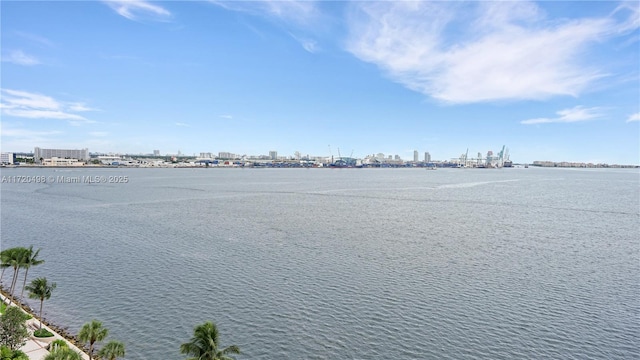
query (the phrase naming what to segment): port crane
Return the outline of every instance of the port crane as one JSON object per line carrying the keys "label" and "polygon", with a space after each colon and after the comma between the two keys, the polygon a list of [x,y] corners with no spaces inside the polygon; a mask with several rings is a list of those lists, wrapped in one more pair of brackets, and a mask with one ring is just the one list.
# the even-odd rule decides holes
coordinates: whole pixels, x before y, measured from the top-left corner
{"label": "port crane", "polygon": [[504,144],[501,150],[495,155],[492,150],[488,151],[486,157],[483,157],[481,152],[477,152],[477,158],[468,158],[468,151],[469,151],[468,147],[465,153],[461,154],[459,158],[452,158],[452,162],[457,162],[458,166],[465,167],[475,166],[476,167],[485,167],[498,168],[503,167],[505,163],[510,162],[509,157],[509,150]]}

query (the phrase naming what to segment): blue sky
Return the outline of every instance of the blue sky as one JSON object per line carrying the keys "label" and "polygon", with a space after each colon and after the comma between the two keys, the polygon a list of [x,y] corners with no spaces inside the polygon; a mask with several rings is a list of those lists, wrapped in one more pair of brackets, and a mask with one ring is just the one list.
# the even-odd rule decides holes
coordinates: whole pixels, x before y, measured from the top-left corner
{"label": "blue sky", "polygon": [[541,160],[640,164],[640,6],[638,2],[591,1],[543,2],[513,1],[436,2],[404,1],[171,1],[1,1],[1,151],[33,151],[33,147],[86,148],[93,152],[134,153],[175,153],[226,152],[259,156],[275,149],[279,155],[337,155],[337,151],[359,157],[381,152],[412,160],[414,150],[429,151],[434,159],[447,160],[468,150],[473,155],[508,146],[513,162]]}

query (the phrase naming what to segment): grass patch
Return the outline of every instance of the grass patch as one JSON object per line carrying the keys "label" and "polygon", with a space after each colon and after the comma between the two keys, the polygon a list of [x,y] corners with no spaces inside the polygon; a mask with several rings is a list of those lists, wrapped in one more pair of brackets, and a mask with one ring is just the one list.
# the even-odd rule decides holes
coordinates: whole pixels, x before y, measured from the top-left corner
{"label": "grass patch", "polygon": [[34,336],[37,337],[50,337],[55,335],[44,328],[43,328],[35,331],[34,332]]}
{"label": "grass patch", "polygon": [[2,302],[0,305],[0,314],[4,314],[5,310],[7,306],[6,303]]}

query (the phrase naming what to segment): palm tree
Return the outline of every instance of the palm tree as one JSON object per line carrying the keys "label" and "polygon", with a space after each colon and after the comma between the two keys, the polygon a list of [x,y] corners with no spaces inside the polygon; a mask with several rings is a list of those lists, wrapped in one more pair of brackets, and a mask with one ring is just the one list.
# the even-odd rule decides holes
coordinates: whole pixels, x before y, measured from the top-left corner
{"label": "palm tree", "polygon": [[121,342],[112,340],[105,344],[102,348],[98,353],[99,356],[107,360],[114,360],[118,357],[122,357],[125,356],[125,345]]}
{"label": "palm tree", "polygon": [[219,334],[216,325],[212,322],[205,322],[204,324],[196,326],[194,330],[194,335],[189,342],[183,343],[180,347],[180,352],[189,355],[195,356],[188,360],[233,360],[233,358],[226,355],[231,354],[240,354],[239,346],[232,345],[220,350],[219,347]]}
{"label": "palm tree", "polygon": [[40,330],[42,327],[42,315],[43,303],[45,299],[50,299],[52,291],[56,288],[56,283],[48,283],[46,277],[36,278],[26,287],[29,292],[29,299],[38,299],[41,301],[40,310]]}
{"label": "palm tree", "polygon": [[2,261],[3,267],[9,267],[13,268],[14,272],[11,284],[9,291],[10,298],[9,299],[10,303],[13,299],[13,294],[14,288],[18,278],[19,269],[23,267],[26,261],[26,257],[28,249],[21,247],[17,247],[8,249],[2,252],[4,253]]}
{"label": "palm tree", "polygon": [[95,320],[93,320],[89,323],[84,324],[80,331],[78,335],[79,340],[84,343],[89,342],[89,356],[90,360],[92,359],[94,342],[101,341],[106,337],[108,333],[108,329],[102,327],[102,322]]}
{"label": "palm tree", "polygon": [[48,354],[43,360],[82,360],[82,356],[77,352],[67,347],[68,348],[60,348]]}
{"label": "palm tree", "polygon": [[1,282],[4,275],[5,270],[10,267],[9,260],[9,253],[11,249],[6,249],[2,251],[0,251],[0,268],[2,269],[0,275],[0,282]]}
{"label": "palm tree", "polygon": [[25,269],[25,273],[23,282],[23,286],[21,294],[21,299],[24,295],[24,293],[28,272],[30,267],[39,265],[45,262],[45,261],[37,258],[41,249],[34,252],[33,250],[33,246],[30,246],[27,250],[25,261],[22,267]]}

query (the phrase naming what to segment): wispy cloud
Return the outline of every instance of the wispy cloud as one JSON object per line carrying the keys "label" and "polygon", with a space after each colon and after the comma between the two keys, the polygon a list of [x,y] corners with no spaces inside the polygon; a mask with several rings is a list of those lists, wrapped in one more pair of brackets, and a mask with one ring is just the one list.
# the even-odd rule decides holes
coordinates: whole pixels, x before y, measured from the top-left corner
{"label": "wispy cloud", "polygon": [[627,123],[631,122],[635,122],[640,121],[640,112],[637,113],[633,114],[632,114],[628,117],[626,121]]}
{"label": "wispy cloud", "polygon": [[23,38],[32,42],[35,42],[41,45],[43,45],[47,47],[54,47],[55,45],[52,41],[45,37],[38,35],[20,31],[16,31],[15,34]]}
{"label": "wispy cloud", "polygon": [[559,116],[552,118],[535,118],[521,121],[521,124],[527,125],[549,123],[569,123],[586,121],[602,117],[601,108],[597,107],[585,108],[581,106],[577,106],[573,108],[561,110],[555,113]]}
{"label": "wispy cloud", "polygon": [[297,36],[291,33],[288,34],[299,43],[307,52],[312,53],[316,53],[321,50],[320,49],[318,44],[316,40],[299,36]]}
{"label": "wispy cloud", "polygon": [[0,125],[0,135],[2,139],[3,148],[12,149],[25,151],[29,149],[33,149],[34,144],[38,144],[40,146],[50,145],[59,134],[64,134],[60,131],[55,130],[51,131],[36,131],[28,129],[9,126],[3,121]]}
{"label": "wispy cloud", "polygon": [[35,130],[22,127],[20,124],[8,124],[3,121],[0,125],[0,135],[2,138],[2,147],[14,151],[33,151],[34,146],[38,146],[48,148],[83,148],[88,147],[92,149],[101,148],[109,149],[114,147],[101,145],[108,142],[100,138],[88,139],[85,137],[79,141],[70,140],[67,136],[70,134],[57,130]]}
{"label": "wispy cloud", "polygon": [[0,133],[2,136],[18,138],[38,138],[38,139],[53,135],[61,134],[61,131],[36,131],[25,129],[7,127],[5,124],[0,127]]}
{"label": "wispy cloud", "polygon": [[[304,1],[296,0],[268,0],[246,1],[210,0],[210,2],[231,11],[237,11],[269,19],[284,27],[289,29],[289,35],[301,45],[306,52],[315,53],[319,51],[318,43],[309,35],[294,35],[294,33],[305,33],[319,25],[324,23],[323,12],[318,8],[317,1],[309,0]],[[255,28],[251,28],[258,33]]]}
{"label": "wispy cloud", "polygon": [[190,127],[190,125],[186,123],[178,122],[176,122],[175,125],[181,127]]}
{"label": "wispy cloud", "polygon": [[381,2],[355,2],[348,23],[351,29],[346,48],[359,59],[376,64],[393,80],[413,90],[447,103],[468,103],[501,100],[540,99],[558,95],[577,96],[596,80],[605,77],[608,73],[583,63],[583,55],[590,45],[602,39],[637,29],[639,23],[627,20],[636,13],[621,7],[617,17],[627,16],[624,20],[608,17],[571,20],[548,20],[542,10],[533,3],[525,1],[473,2],[467,3],[455,2],[385,1]]}
{"label": "wispy cloud", "polygon": [[21,50],[12,50],[7,54],[2,56],[2,62],[8,62],[20,65],[31,66],[40,64],[39,60],[33,56],[29,55],[25,53]]}
{"label": "wispy cloud", "polygon": [[233,116],[228,114],[222,114],[224,115],[219,115],[220,118],[229,119],[233,119]]}
{"label": "wispy cloud", "polygon": [[228,10],[244,12],[267,17],[271,17],[291,23],[302,24],[307,24],[317,18],[320,13],[317,7],[316,1],[280,0],[235,1],[223,0],[210,0],[210,2]]}
{"label": "wispy cloud", "polygon": [[89,132],[89,135],[93,137],[105,137],[109,135],[109,133],[104,131],[91,131],[93,132]]}
{"label": "wispy cloud", "polygon": [[3,95],[0,104],[1,113],[6,116],[36,119],[53,119],[68,120],[75,124],[82,122],[94,122],[86,118],[73,112],[87,111],[94,110],[85,106],[81,103],[67,103],[58,101],[49,96],[17,90],[7,89],[0,89]]}
{"label": "wispy cloud", "polygon": [[120,15],[130,20],[140,20],[141,18],[157,20],[165,20],[170,19],[172,15],[171,12],[160,6],[143,0],[105,0],[104,2]]}
{"label": "wispy cloud", "polygon": [[87,104],[80,102],[71,102],[73,103],[68,103],[68,110],[74,112],[81,112],[96,111],[100,111],[97,109],[91,108],[85,105]]}

